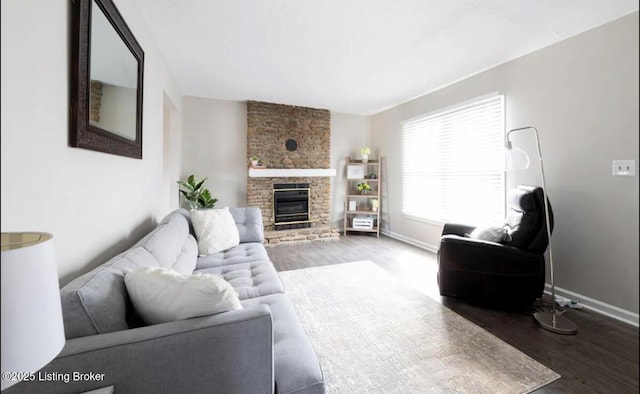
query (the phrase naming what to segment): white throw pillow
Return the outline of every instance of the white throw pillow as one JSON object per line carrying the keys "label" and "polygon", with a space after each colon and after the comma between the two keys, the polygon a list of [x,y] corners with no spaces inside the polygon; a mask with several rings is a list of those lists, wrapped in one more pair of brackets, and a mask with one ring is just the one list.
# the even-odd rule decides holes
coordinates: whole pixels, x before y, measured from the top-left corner
{"label": "white throw pillow", "polygon": [[503,227],[498,227],[484,226],[482,227],[476,227],[469,236],[469,238],[482,240],[499,243],[506,240],[508,236],[507,230]]}
{"label": "white throw pillow", "polygon": [[236,224],[228,208],[228,207],[221,209],[203,209],[192,211],[191,217],[198,244],[198,251],[200,255],[209,255],[238,246],[239,242],[239,232]]}
{"label": "white throw pillow", "polygon": [[180,274],[168,268],[152,267],[146,267],[131,271],[125,274],[125,284],[134,307],[146,324],[156,324],[195,317],[209,315],[242,308],[238,297],[231,284],[219,277],[210,274],[200,273],[189,275]]}

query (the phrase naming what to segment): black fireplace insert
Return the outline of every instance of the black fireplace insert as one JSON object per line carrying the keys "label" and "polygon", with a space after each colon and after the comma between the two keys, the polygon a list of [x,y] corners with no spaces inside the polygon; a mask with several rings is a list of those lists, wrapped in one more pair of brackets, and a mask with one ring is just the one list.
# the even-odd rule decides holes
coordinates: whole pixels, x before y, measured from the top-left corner
{"label": "black fireplace insert", "polygon": [[290,184],[274,184],[273,188],[274,214],[274,228],[278,230],[311,227],[310,214],[310,189],[308,183],[294,183]]}

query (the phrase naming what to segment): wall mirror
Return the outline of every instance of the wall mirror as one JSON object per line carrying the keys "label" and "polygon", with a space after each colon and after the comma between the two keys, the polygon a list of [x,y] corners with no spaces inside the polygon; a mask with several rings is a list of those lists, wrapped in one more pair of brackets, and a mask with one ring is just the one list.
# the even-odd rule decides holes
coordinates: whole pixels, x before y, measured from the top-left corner
{"label": "wall mirror", "polygon": [[142,110],[144,53],[117,9],[111,0],[72,0],[71,62],[70,121],[70,145],[76,147],[141,159],[142,155]]}

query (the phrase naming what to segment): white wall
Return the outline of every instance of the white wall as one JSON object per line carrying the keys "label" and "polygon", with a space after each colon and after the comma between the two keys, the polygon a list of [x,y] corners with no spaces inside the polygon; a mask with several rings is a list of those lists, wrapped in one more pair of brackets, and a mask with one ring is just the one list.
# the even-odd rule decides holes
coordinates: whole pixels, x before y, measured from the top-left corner
{"label": "white wall", "polygon": [[[243,206],[247,204],[247,182],[248,158],[246,149],[247,139],[246,103],[193,97],[185,97],[183,103],[183,126],[184,140],[183,144],[181,180],[194,173],[199,179],[205,176],[209,178],[205,185],[219,201],[215,206]],[[332,181],[331,216],[333,226],[342,227],[345,182],[344,177],[344,160],[347,155],[356,156],[360,147],[369,145],[370,117],[337,113],[331,113],[331,167],[336,169],[338,174]]]}
{"label": "white wall", "polygon": [[181,110],[165,92],[164,96],[163,137],[163,190],[161,194],[163,198],[163,205],[166,211],[170,211],[179,208],[180,204],[179,191],[179,187],[176,182],[180,178],[182,166],[182,146],[183,142],[182,129],[182,117]]}
{"label": "white wall", "polygon": [[[349,156],[356,159],[360,157],[359,150],[361,147],[370,146],[370,117],[331,112],[331,167],[336,169],[337,176],[332,178],[331,189],[331,226],[342,229],[344,222],[344,214],[346,190],[346,157]],[[374,150],[370,158],[373,159],[377,157]]]}
{"label": "white wall", "polygon": [[183,144],[181,180],[185,180],[189,175],[194,174],[198,179],[209,177],[204,186],[209,189],[213,197],[219,200],[215,207],[231,206],[229,207],[246,206],[247,202],[247,173],[248,169],[247,142],[247,135],[246,102],[240,102],[208,99],[193,97],[185,97],[183,101],[183,129],[184,137]]}
{"label": "white wall", "polygon": [[45,231],[53,233],[60,280],[62,285],[131,245],[153,227],[157,221],[168,212],[162,188],[163,154],[163,94],[168,94],[179,107],[181,99],[134,3],[129,1],[115,0],[116,5],[145,52],[143,119],[143,161],[68,146],[69,75],[70,1],[3,0],[1,4],[1,94],[2,98],[1,137],[1,231]]}
{"label": "white wall", "polygon": [[[638,12],[492,69],[374,116],[371,123],[372,145],[379,147],[388,160],[389,184],[387,222],[383,224],[385,229],[401,238],[437,248],[442,227],[410,220],[401,214],[401,121],[443,107],[498,90],[506,94],[506,129],[530,125],[539,128],[549,197],[555,212],[556,226],[552,239],[555,265],[556,286],[573,293],[605,309],[623,308],[622,314],[631,312],[630,320],[638,319],[638,216],[638,177],[612,177],[612,159],[635,159],[638,165],[639,106],[638,73],[639,65]],[[508,187],[521,183],[540,184],[535,149],[531,136],[524,135],[515,141],[533,156],[532,168],[523,173],[508,173]]]}

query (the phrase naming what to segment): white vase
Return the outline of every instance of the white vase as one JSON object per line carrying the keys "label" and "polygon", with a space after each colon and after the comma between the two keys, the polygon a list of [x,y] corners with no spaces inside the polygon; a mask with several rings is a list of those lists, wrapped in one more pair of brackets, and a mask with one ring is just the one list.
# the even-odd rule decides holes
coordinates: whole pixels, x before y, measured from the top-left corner
{"label": "white vase", "polygon": [[361,158],[362,163],[368,163],[368,155],[363,154],[362,153]]}

